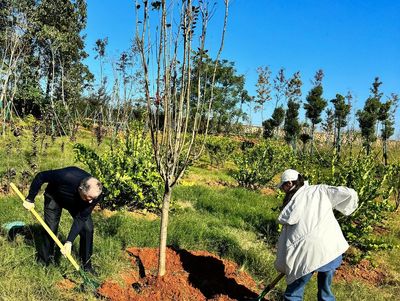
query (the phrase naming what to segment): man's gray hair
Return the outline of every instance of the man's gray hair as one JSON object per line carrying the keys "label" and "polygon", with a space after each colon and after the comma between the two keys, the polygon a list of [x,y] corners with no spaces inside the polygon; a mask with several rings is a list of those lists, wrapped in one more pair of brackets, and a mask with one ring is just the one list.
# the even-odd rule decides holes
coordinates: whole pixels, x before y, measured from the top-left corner
{"label": "man's gray hair", "polygon": [[93,177],[85,177],[80,183],[79,188],[82,192],[83,194],[88,195],[90,191],[91,191],[94,189],[98,191],[99,192],[98,195],[100,195],[102,191],[103,187],[103,186],[99,180]]}

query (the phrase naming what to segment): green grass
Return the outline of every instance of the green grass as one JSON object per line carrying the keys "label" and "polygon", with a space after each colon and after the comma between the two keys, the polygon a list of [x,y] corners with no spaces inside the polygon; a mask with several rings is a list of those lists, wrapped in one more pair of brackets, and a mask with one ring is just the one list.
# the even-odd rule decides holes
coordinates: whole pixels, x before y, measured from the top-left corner
{"label": "green grass", "polygon": [[[264,195],[256,191],[250,191],[237,187],[235,182],[229,174],[227,167],[219,169],[207,167],[205,161],[195,167],[191,167],[179,185],[174,188],[173,195],[174,208],[171,212],[168,233],[168,245],[189,250],[206,250],[225,258],[233,260],[243,269],[252,274],[258,282],[269,283],[277,274],[273,267],[277,234],[276,219],[278,212],[274,211],[280,201],[274,195]],[[60,256],[58,263],[45,268],[36,262],[36,248],[40,240],[42,230],[32,215],[23,208],[19,199],[13,194],[0,196],[0,225],[12,221],[20,220],[27,224],[27,232],[10,241],[4,231],[0,234],[0,300],[14,301],[21,300],[97,300],[94,295],[78,291],[61,289],[58,284],[68,279],[80,284],[82,280],[67,260]],[[131,268],[130,260],[126,255],[125,249],[130,246],[147,247],[157,247],[160,221],[131,215],[127,212],[118,212],[110,216],[96,210],[93,215],[95,227],[95,238],[93,262],[99,273],[99,280],[114,279],[118,281],[121,271]],[[373,255],[373,261],[376,265],[385,267],[393,281],[379,287],[374,287],[361,281],[351,282],[335,282],[333,286],[338,300],[395,300],[400,294],[400,262],[399,249],[378,252]],[[30,139],[28,134],[21,141],[23,151],[18,151],[16,137],[8,137],[0,139],[0,173],[11,167],[21,170],[28,169],[26,154],[30,151]],[[65,137],[56,139],[56,141],[40,151],[37,160],[40,170],[75,164],[72,152],[72,143]],[[388,231],[383,238],[389,243],[400,245],[400,221],[397,214],[393,214],[388,222]],[[62,240],[67,235],[72,220],[65,211],[60,224],[59,236]],[[315,300],[316,292],[315,276],[306,289],[305,300]],[[95,147],[96,142],[89,132],[81,132],[79,142]],[[282,281],[270,295],[272,300],[279,300],[286,283]],[[36,204],[37,211],[42,215],[43,209],[43,197],[38,197]],[[13,144],[12,150],[7,153],[6,143]],[[74,244],[74,257],[78,246],[78,239]],[[65,143],[64,153],[61,152],[61,142]],[[100,149],[106,149],[106,142]]]}

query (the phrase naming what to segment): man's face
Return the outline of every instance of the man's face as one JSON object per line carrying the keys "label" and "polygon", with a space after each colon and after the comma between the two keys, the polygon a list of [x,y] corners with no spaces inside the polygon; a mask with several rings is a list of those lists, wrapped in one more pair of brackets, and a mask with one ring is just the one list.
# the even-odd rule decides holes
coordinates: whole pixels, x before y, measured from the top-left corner
{"label": "man's face", "polygon": [[85,192],[80,191],[79,194],[80,192],[80,196],[83,201],[90,203],[92,203],[92,201],[98,197],[97,195],[95,196],[89,194],[91,193],[87,194],[83,193]]}

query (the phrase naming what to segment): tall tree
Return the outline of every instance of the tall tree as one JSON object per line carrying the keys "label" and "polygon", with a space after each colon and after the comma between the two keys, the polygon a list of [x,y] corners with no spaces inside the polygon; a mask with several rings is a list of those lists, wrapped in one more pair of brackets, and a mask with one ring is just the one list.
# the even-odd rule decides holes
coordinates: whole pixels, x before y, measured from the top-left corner
{"label": "tall tree", "polygon": [[[334,136],[334,123],[335,125],[334,116],[334,111],[330,108],[329,107],[326,111],[326,117],[325,122],[322,123],[322,128],[326,135],[326,143],[329,144],[330,142],[330,137]],[[335,138],[332,139],[335,140]]]}
{"label": "tall tree", "polygon": [[[246,115],[241,108],[242,102],[248,102],[250,98],[247,91],[244,87],[245,83],[245,76],[237,74],[234,62],[230,62],[224,59],[216,61],[211,59],[205,52],[201,61],[194,58],[192,76],[191,81],[195,83],[200,80],[203,83],[200,87],[200,93],[206,98],[210,98],[211,86],[213,82],[213,104],[211,108],[211,118],[208,127],[208,131],[218,133],[229,132],[233,124],[239,119],[243,119]],[[196,100],[198,87],[193,84],[191,96],[192,100],[191,103],[194,108],[197,104]],[[200,126],[200,130],[203,131],[207,125],[207,118],[202,118],[203,122]],[[207,109],[203,114],[208,114]],[[215,74],[213,77],[213,72],[215,67]],[[199,72],[199,68],[204,71]],[[197,52],[196,56],[201,55]],[[201,63],[199,67],[197,63]],[[201,78],[197,78],[200,74]]]}
{"label": "tall tree", "polygon": [[374,141],[376,141],[376,129],[379,111],[381,106],[380,99],[382,97],[382,93],[379,90],[380,85],[383,83],[379,81],[379,77],[376,77],[372,86],[370,90],[372,94],[366,101],[363,110],[358,110],[356,115],[358,120],[361,131],[361,134],[364,140],[364,145],[366,149],[367,154],[370,154],[371,150],[371,146]]}
{"label": "tall tree", "polygon": [[306,111],[306,117],[310,119],[311,123],[311,156],[313,152],[313,147],[315,127],[318,124],[322,121],[321,114],[325,108],[327,104],[326,100],[322,98],[323,90],[322,84],[322,80],[324,75],[322,70],[318,70],[315,75],[313,84],[314,86],[308,94],[306,98],[306,103],[304,104],[304,108]]}
{"label": "tall tree", "polygon": [[274,95],[275,97],[275,108],[279,106],[280,102],[285,99],[285,92],[287,88],[287,81],[285,77],[284,70],[284,68],[281,68],[278,72],[277,76],[273,79],[273,87],[275,91]]}
{"label": "tall tree", "polygon": [[350,112],[351,106],[350,108],[350,104],[346,104],[345,99],[345,97],[339,94],[336,94],[336,98],[331,100],[334,106],[334,110],[335,130],[335,147],[338,154],[340,154],[341,146],[341,129],[347,125],[347,117]]}
{"label": "tall tree", "polygon": [[265,108],[265,104],[272,99],[271,94],[271,85],[270,78],[271,72],[268,66],[264,66],[266,67],[259,67],[257,68],[258,78],[256,85],[257,90],[256,88],[257,95],[254,101],[258,104],[257,105],[254,110],[259,110],[261,113],[261,120],[263,123],[264,119],[263,113]]}
{"label": "tall tree", "polygon": [[[164,0],[151,2],[143,1],[144,7],[136,3],[136,10],[142,9],[143,17],[137,21],[137,35],[136,39],[141,55],[144,72],[144,87],[153,149],[158,171],[164,183],[164,191],[161,218],[159,260],[158,275],[162,277],[165,273],[167,235],[170,199],[173,187],[182,176],[188,165],[198,158],[203,148],[207,133],[208,121],[203,137],[196,140],[201,120],[205,116],[209,119],[214,98],[213,88],[217,69],[217,64],[213,69],[211,75],[210,93],[200,93],[202,85],[203,62],[205,50],[205,43],[208,22],[210,18],[210,7],[208,1],[194,1],[190,0],[175,2],[168,2]],[[225,14],[221,39],[221,44],[214,62],[218,63],[223,46],[228,14],[228,0],[224,0],[225,8]],[[193,60],[197,60],[196,66],[200,66],[197,70],[197,82],[192,82]],[[197,85],[197,93],[195,100],[194,115],[192,104],[192,85]],[[180,11],[179,20],[173,20],[174,11]],[[156,24],[157,28],[150,27],[150,20],[152,16],[158,20],[152,20],[151,24]],[[149,15],[150,8],[159,12]],[[198,55],[192,56],[193,49],[197,49]],[[195,141],[200,141],[199,147],[195,147]],[[192,122],[190,116],[195,116]],[[150,66],[155,66],[154,71]],[[160,116],[163,120],[161,125]]]}
{"label": "tall tree", "polygon": [[262,126],[263,124],[263,136],[265,139],[272,138],[276,133],[283,122],[285,117],[285,110],[281,106],[275,108],[271,117],[272,118],[266,119],[268,120],[263,121]]}
{"label": "tall tree", "polygon": [[387,141],[394,133],[394,115],[397,108],[399,98],[397,94],[392,94],[390,98],[386,102],[381,104],[378,116],[378,121],[382,123],[381,133],[383,152],[384,164],[387,165],[388,161]]}
{"label": "tall tree", "polygon": [[[240,99],[239,112],[244,112],[243,109],[243,105],[246,104],[250,104],[253,99],[253,97],[249,95],[249,94],[247,90],[243,90],[240,96]],[[244,121],[242,122],[248,121],[249,118],[247,114],[243,113],[239,115],[237,115],[236,126],[239,127],[239,122],[242,121]]]}
{"label": "tall tree", "polygon": [[291,99],[288,102],[288,108],[286,111],[285,122],[284,126],[285,136],[285,141],[292,146],[293,149],[296,150],[296,143],[300,133],[301,127],[301,126],[298,119],[300,104]]}
{"label": "tall tree", "polygon": [[34,24],[34,8],[31,7],[35,2],[28,0],[23,0],[19,1],[13,0],[8,1],[0,1],[0,92],[0,113],[2,120],[2,132],[5,133],[6,124],[12,117],[14,105],[14,97],[24,79],[26,59],[31,51],[30,32]]}
{"label": "tall tree", "polygon": [[[36,16],[37,20],[34,35],[39,48],[38,52],[40,63],[41,75],[45,83],[45,98],[50,110],[59,118],[55,118],[57,125],[63,127],[62,123],[70,125],[71,109],[80,99],[81,94],[93,77],[87,66],[83,64],[83,60],[88,56],[84,49],[84,39],[80,34],[86,26],[87,14],[86,0],[42,0],[37,3]],[[61,117],[57,115],[64,111]]]}
{"label": "tall tree", "polygon": [[301,128],[301,126],[298,118],[299,114],[300,102],[300,98],[302,94],[301,89],[302,83],[301,79],[300,72],[296,72],[288,81],[286,87],[285,94],[287,101],[288,107],[286,111],[285,121],[284,125],[285,139],[287,143],[291,145],[294,150],[296,150],[297,139],[298,139]]}

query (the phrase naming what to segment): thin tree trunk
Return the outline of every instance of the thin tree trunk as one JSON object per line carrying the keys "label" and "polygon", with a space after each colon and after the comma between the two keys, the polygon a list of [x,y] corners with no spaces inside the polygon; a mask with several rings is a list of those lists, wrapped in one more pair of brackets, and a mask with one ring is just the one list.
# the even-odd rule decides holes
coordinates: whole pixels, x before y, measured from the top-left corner
{"label": "thin tree trunk", "polygon": [[311,130],[311,137],[310,152],[311,158],[313,155],[314,139],[315,124],[312,123]]}
{"label": "thin tree trunk", "polygon": [[387,166],[388,162],[387,157],[388,159],[387,150],[387,140],[385,139],[383,139],[383,153],[384,161],[384,165]]}
{"label": "thin tree trunk", "polygon": [[167,236],[168,224],[169,210],[172,188],[171,186],[170,188],[168,183],[165,184],[165,189],[163,198],[163,202],[161,218],[160,237],[159,257],[158,272],[158,276],[164,276],[166,271],[166,252]]}

